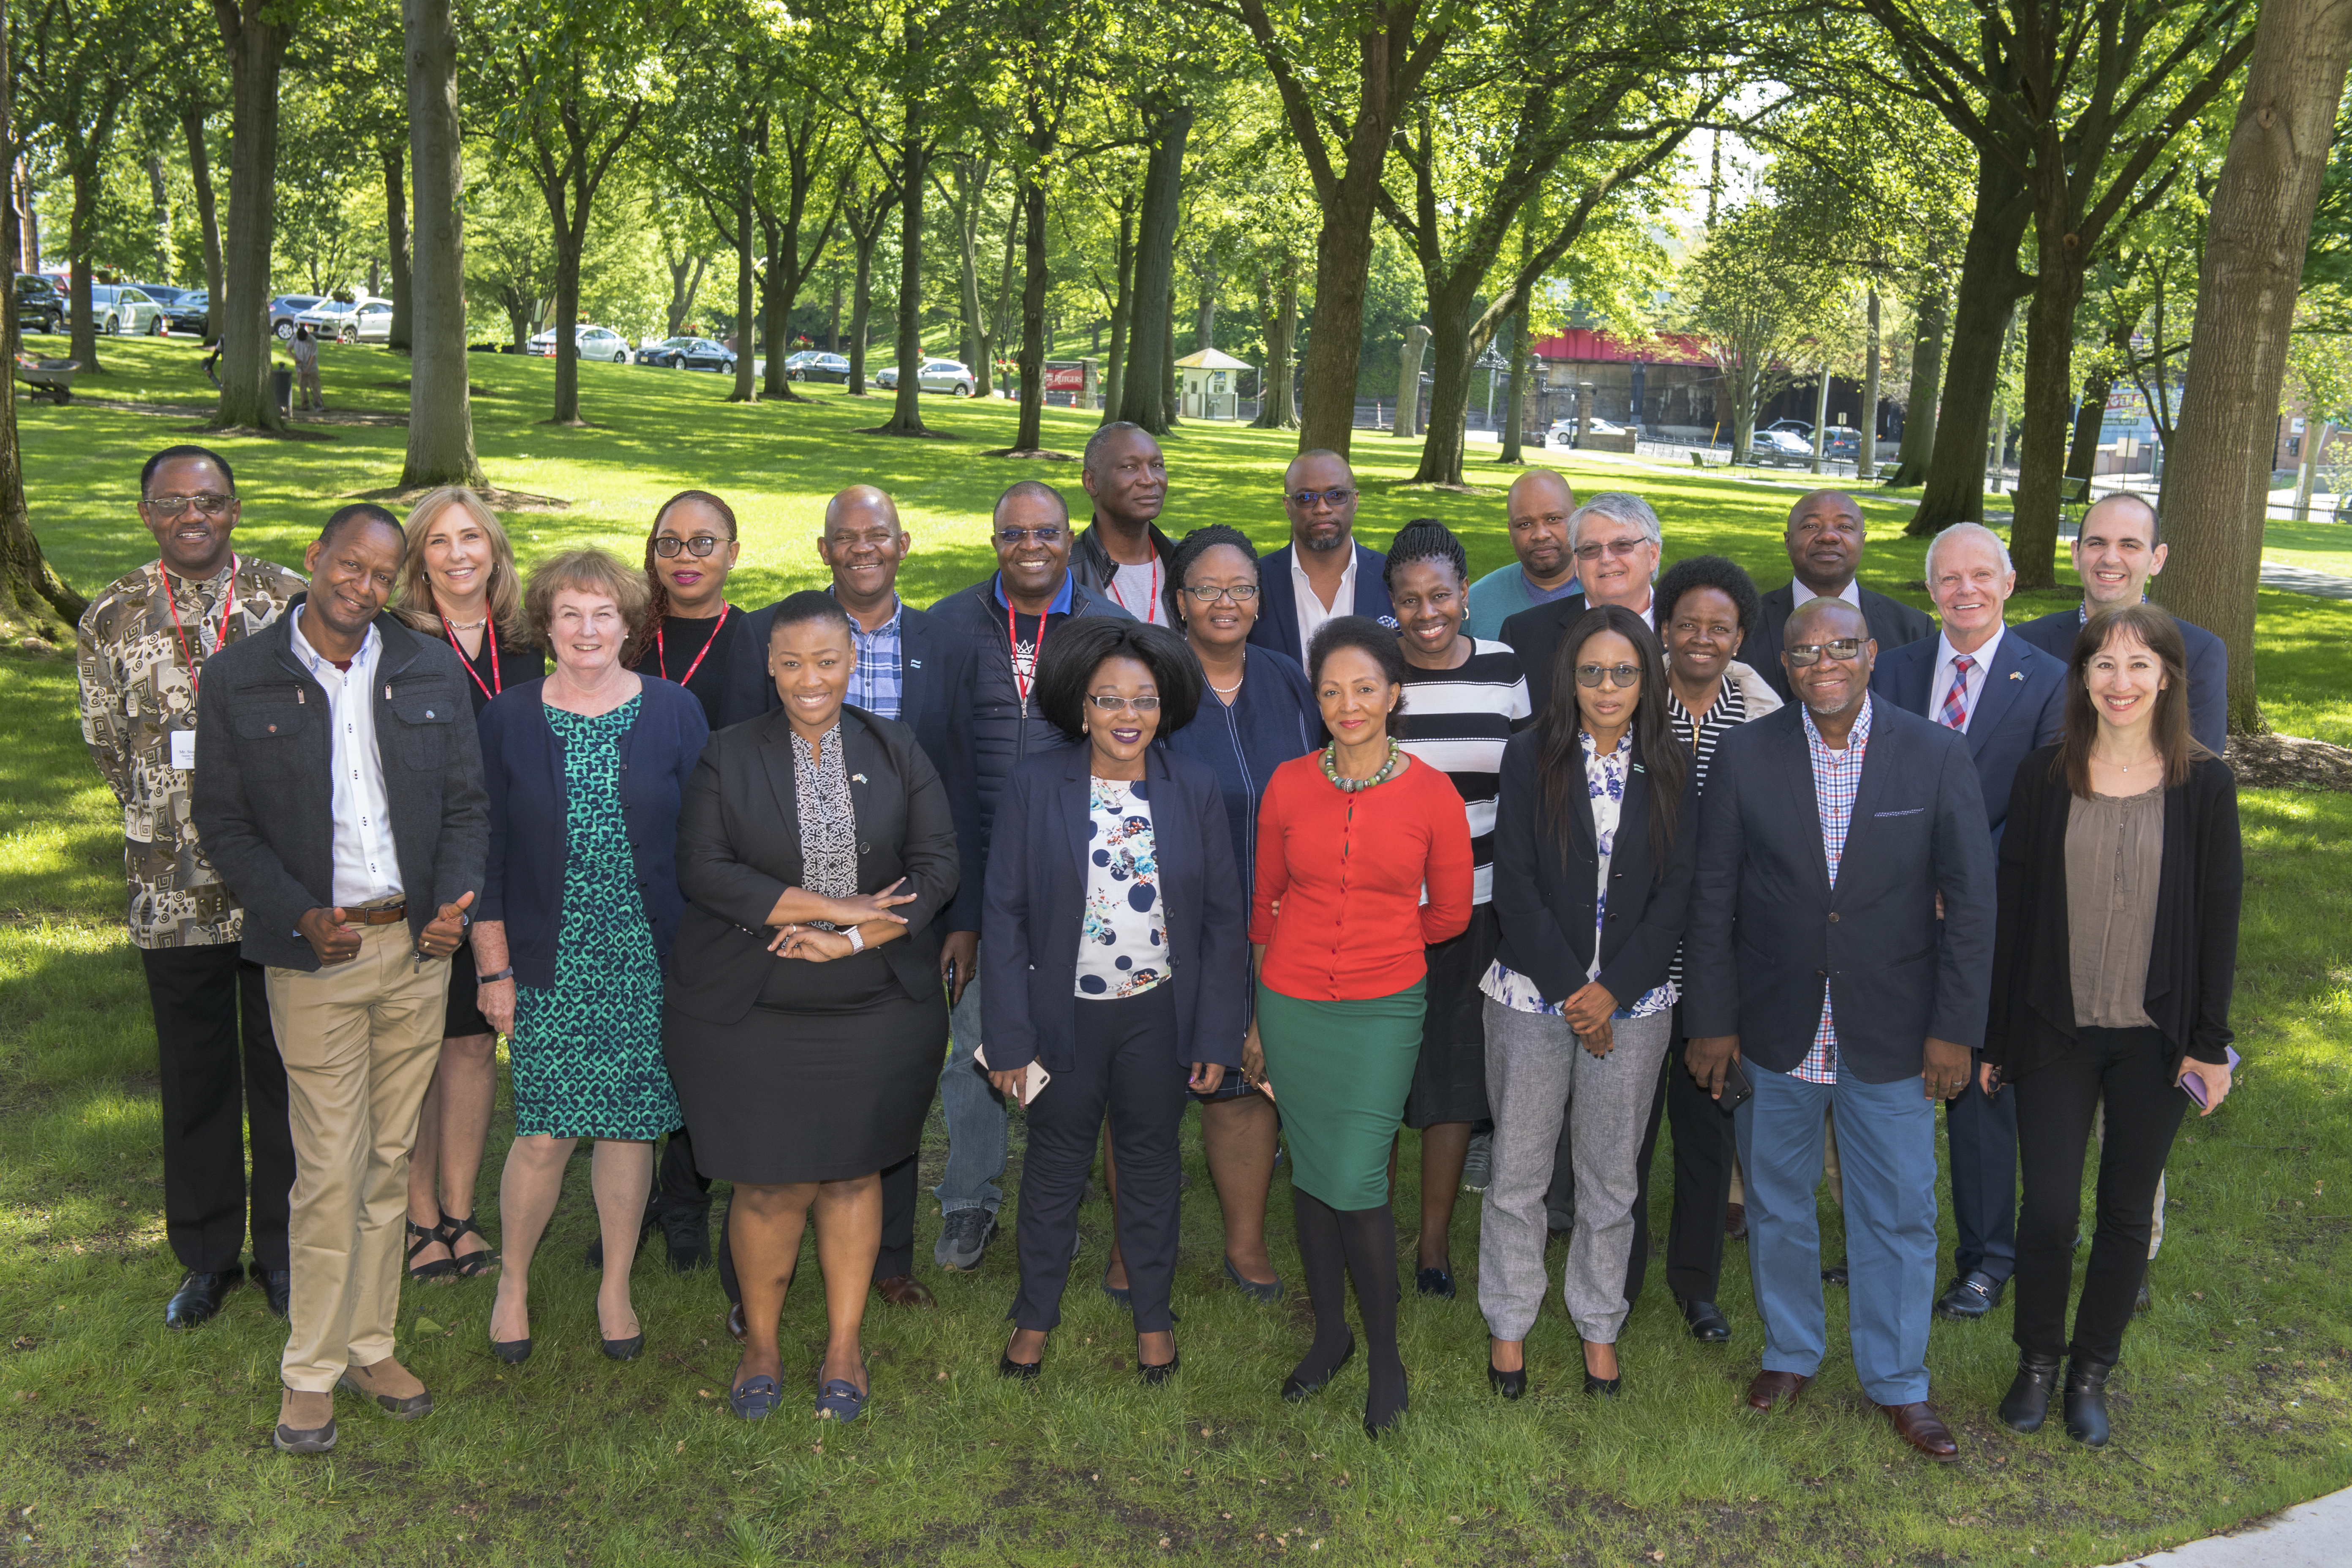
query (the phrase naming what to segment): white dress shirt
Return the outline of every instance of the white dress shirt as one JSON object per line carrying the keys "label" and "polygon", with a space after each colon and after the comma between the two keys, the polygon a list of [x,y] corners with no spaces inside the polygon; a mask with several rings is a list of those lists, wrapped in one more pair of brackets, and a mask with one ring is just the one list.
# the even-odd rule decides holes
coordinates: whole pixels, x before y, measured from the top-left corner
{"label": "white dress shirt", "polygon": [[1304,548],[1294,543],[1291,568],[1296,605],[1299,626],[1299,657],[1303,664],[1315,635],[1331,617],[1354,614],[1358,557],[1351,539],[1341,547],[1347,551],[1347,563],[1330,607],[1325,606],[1303,568]]}
{"label": "white dress shirt", "polygon": [[[1989,679],[1989,671],[2005,633],[2005,626],[1996,630],[1991,638],[1969,656],[1975,662],[1967,674],[1967,685],[1964,691],[1965,717],[1959,731],[1965,733],[1975,718]],[[1937,657],[1927,716],[1941,725],[1946,699],[1955,681],[1955,659],[1959,657],[1947,637],[1939,633]]]}
{"label": "white dress shirt", "polygon": [[331,724],[332,898],[335,906],[347,910],[402,894],[384,774],[374,727],[372,686],[381,650],[381,637],[371,625],[346,672],[317,652],[303,636],[299,613],[290,627],[293,651],[327,694]]}

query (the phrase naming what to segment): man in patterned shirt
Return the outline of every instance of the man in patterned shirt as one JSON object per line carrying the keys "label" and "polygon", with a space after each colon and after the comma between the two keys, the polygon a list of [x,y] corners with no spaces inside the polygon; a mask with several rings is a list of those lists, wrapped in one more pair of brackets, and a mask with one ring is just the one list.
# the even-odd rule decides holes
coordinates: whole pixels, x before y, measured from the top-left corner
{"label": "man in patterned shirt", "polygon": [[1685,945],[1686,1065],[1716,1097],[1736,1061],[1754,1089],[1734,1116],[1747,1189],[1751,1276],[1767,1345],[1747,1403],[1763,1411],[1798,1398],[1817,1373],[1827,1345],[1814,1196],[1822,1177],[1823,1110],[1833,1109],[1843,1166],[1852,1351],[1863,1388],[1906,1441],[1934,1461],[1955,1460],[1958,1445],[1930,1404],[1925,1359],[1937,1265],[1936,1102],[1959,1092],[1985,1029],[1994,923],[1994,865],[1976,769],[1963,736],[1869,694],[1876,647],[1862,612],[1840,599],[1814,598],[1790,616],[1780,657],[1798,700],[1721,737],[1703,796],[1698,874]]}
{"label": "man in patterned shirt", "polygon": [[[179,445],[156,453],[142,470],[140,516],[159,544],[160,558],[110,584],[87,609],[78,627],[80,724],[92,758],[122,807],[129,933],[143,962],[159,1048],[166,1237],[187,1273],[164,1309],[167,1326],[184,1329],[207,1321],[236,1281],[249,1219],[256,1277],[273,1312],[287,1311],[289,1201],[294,1173],[284,1066],[272,1035],[261,966],[240,957],[241,910],[198,845],[190,815],[197,684],[211,654],[272,624],[305,584],[296,574],[235,552],[231,539],[240,515],[229,462],[204,447]],[[248,1194],[241,1123],[250,1120],[253,1176]]]}

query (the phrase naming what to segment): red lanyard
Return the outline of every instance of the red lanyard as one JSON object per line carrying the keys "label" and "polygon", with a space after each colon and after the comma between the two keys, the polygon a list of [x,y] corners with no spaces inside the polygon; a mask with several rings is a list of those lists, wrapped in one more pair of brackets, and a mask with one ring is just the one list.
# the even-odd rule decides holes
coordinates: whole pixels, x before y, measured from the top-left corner
{"label": "red lanyard", "polygon": [[[176,606],[176,599],[172,588],[170,572],[158,564],[163,578],[167,605],[185,666],[188,669],[192,693],[199,688],[199,674],[197,662],[191,653]],[[233,552],[229,559],[228,580],[215,648],[225,646],[229,622],[235,605],[235,574],[236,568],[236,559]]]}
{"label": "red lanyard", "polygon": [[[1148,624],[1151,619],[1150,606],[1158,602],[1159,559],[1155,552],[1150,565],[1150,589],[1146,609],[1139,617]],[[1127,605],[1118,587],[1118,566],[1114,562],[1113,570],[1108,584],[1108,589],[1115,601],[1132,615],[1136,613],[1131,606]]]}
{"label": "red lanyard", "polygon": [[[677,684],[684,686],[689,683],[699,666],[718,639],[731,606],[722,603],[722,609],[712,632],[683,677],[676,679]],[[665,645],[662,628],[656,626],[656,645],[657,668],[664,679],[667,679]]]}
{"label": "red lanyard", "polygon": [[1034,685],[1036,664],[1042,658],[1043,646],[1046,633],[1046,612],[1039,615],[1039,636],[1033,653],[1032,674],[1024,680],[1018,668],[1017,650],[1017,632],[1015,626],[1014,611],[1007,596],[1008,658],[1024,717],[1027,697]]}
{"label": "red lanyard", "polygon": [[445,631],[454,650],[458,652],[473,681],[487,698],[495,698],[502,689],[502,676],[494,625],[487,620],[483,627],[483,637],[488,647],[492,667],[491,684],[484,684],[471,659],[466,654],[446,617],[442,616]]}

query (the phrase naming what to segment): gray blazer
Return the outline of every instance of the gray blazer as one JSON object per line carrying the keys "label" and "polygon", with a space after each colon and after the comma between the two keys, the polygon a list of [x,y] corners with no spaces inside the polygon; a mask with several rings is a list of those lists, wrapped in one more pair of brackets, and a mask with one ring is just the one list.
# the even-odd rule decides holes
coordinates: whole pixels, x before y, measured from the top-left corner
{"label": "gray blazer", "polygon": [[[292,629],[307,595],[298,595],[277,623],[208,658],[202,681],[192,814],[204,851],[247,910],[242,946],[247,956],[263,963],[304,971],[320,968],[315,951],[296,927],[301,914],[332,904],[331,742],[326,693],[292,652]],[[482,890],[488,826],[483,768],[465,667],[447,643],[424,637],[386,611],[374,623],[383,642],[373,695],[377,741],[412,938],[418,935],[441,905]]]}

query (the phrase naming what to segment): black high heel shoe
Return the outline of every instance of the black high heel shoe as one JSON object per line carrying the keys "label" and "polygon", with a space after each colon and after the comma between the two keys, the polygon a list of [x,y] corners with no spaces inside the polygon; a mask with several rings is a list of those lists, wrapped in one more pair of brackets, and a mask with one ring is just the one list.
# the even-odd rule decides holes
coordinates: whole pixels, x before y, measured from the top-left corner
{"label": "black high heel shoe", "polygon": [[1524,1364],[1521,1369],[1507,1372],[1494,1366],[1490,1359],[1487,1373],[1488,1381],[1495,1391],[1507,1400],[1517,1400],[1525,1394],[1528,1384],[1528,1373]]}
{"label": "black high heel shoe", "polygon": [[1305,1399],[1320,1391],[1351,1359],[1356,1347],[1352,1334],[1341,1353],[1319,1377],[1310,1382],[1301,1378],[1297,1369],[1282,1383],[1280,1397],[1285,1401],[1295,1403]]}
{"label": "black high heel shoe", "polygon": [[490,1341],[490,1347],[499,1361],[510,1365],[519,1365],[528,1361],[532,1352],[532,1339],[527,1336],[518,1341]]}
{"label": "black high heel shoe", "polygon": [[1583,1391],[1589,1396],[1614,1399],[1618,1396],[1622,1384],[1622,1364],[1619,1375],[1604,1378],[1592,1373],[1588,1364],[1583,1373]]}
{"label": "black high heel shoe", "polygon": [[1181,1368],[1181,1351],[1172,1352],[1168,1363],[1155,1364],[1143,1362],[1139,1350],[1138,1365],[1142,1383],[1147,1386],[1156,1387],[1167,1384]]}
{"label": "black high heel shoe", "polygon": [[1043,1346],[1040,1347],[1038,1361],[1029,1363],[1015,1362],[1009,1355],[1009,1342],[1004,1352],[1001,1352],[998,1369],[999,1376],[1024,1381],[1034,1381],[1042,1372]]}

